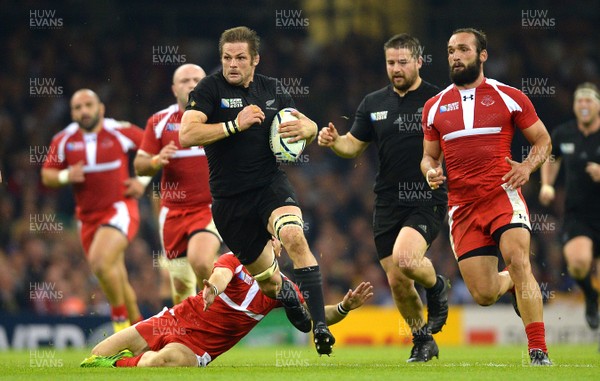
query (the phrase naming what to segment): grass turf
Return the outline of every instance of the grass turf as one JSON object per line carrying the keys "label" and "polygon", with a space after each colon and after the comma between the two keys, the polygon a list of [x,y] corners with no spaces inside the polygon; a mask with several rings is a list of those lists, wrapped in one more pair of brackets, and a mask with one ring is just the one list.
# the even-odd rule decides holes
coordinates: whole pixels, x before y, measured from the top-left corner
{"label": "grass turf", "polygon": [[2,353],[0,364],[0,379],[41,381],[46,380],[155,380],[175,379],[179,381],[190,380],[198,381],[199,377],[214,380],[305,380],[398,380],[481,380],[485,379],[522,380],[598,380],[600,373],[600,354],[596,345],[552,345],[550,349],[550,356],[556,365],[552,367],[531,367],[524,346],[461,346],[440,348],[440,359],[435,359],[427,363],[409,364],[405,362],[411,347],[344,347],[336,348],[332,357],[318,357],[314,349],[307,347],[263,347],[259,348],[237,347],[217,359],[206,368],[134,368],[100,369],[79,368],[80,361],[90,353],[86,350],[74,350],[58,351],[51,348],[46,348],[30,351],[10,351]]}

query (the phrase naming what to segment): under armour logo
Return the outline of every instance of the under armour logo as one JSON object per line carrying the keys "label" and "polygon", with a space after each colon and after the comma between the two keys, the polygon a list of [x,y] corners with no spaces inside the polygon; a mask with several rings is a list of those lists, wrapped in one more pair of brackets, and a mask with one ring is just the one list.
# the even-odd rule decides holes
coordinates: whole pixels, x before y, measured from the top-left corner
{"label": "under armour logo", "polygon": [[463,96],[463,101],[472,100],[474,100],[474,95],[472,94],[468,96],[464,95],[466,96]]}

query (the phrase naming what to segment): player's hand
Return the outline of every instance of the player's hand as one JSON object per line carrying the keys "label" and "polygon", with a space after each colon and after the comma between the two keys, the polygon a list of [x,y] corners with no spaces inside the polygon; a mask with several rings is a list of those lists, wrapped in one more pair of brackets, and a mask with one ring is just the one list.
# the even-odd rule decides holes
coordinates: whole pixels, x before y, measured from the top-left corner
{"label": "player's hand", "polygon": [[257,123],[262,124],[265,118],[265,114],[259,106],[255,105],[248,105],[241,110],[237,115],[236,122],[241,132],[248,129],[253,125]]}
{"label": "player's hand", "polygon": [[590,176],[594,182],[600,182],[600,164],[593,162],[587,162],[586,169],[585,168],[586,171]]}
{"label": "player's hand", "polygon": [[128,198],[134,198],[138,199],[144,195],[145,191],[145,186],[136,179],[134,178],[129,178],[124,181],[125,189],[124,196]]}
{"label": "player's hand", "polygon": [[217,295],[215,293],[215,288],[212,283],[211,283],[206,279],[203,280],[204,287],[202,293],[202,297],[204,301],[204,311],[207,311],[214,301]]}
{"label": "player's hand", "polygon": [[158,163],[159,165],[154,169],[159,169],[163,167],[168,164],[169,164],[169,159],[174,156],[174,155],[178,149],[174,141],[172,139],[168,144],[161,149],[158,155],[159,156]]}
{"label": "player's hand", "polygon": [[548,206],[555,198],[555,190],[553,186],[548,184],[545,184],[541,186],[539,194],[539,199],[540,203],[544,206]]}
{"label": "player's hand", "polygon": [[332,147],[339,136],[339,134],[333,123],[329,122],[328,127],[323,127],[319,133],[318,138],[318,145],[326,147]]}
{"label": "player's hand", "polygon": [[432,190],[436,190],[437,189],[441,186],[446,179],[446,176],[444,176],[442,167],[440,166],[438,167],[429,169],[426,173],[426,179],[428,184]]}
{"label": "player's hand", "polygon": [[278,131],[280,133],[282,138],[289,138],[286,142],[293,143],[302,140],[312,141],[318,132],[318,126],[311,119],[297,110],[295,110],[290,113],[299,119],[297,120],[290,121],[279,124]]}
{"label": "player's hand", "polygon": [[355,290],[349,289],[343,299],[341,303],[343,308],[348,311],[353,310],[360,307],[368,300],[373,296],[373,286],[368,282],[361,282],[356,288]]}
{"label": "player's hand", "polygon": [[507,157],[505,157],[506,162],[513,168],[509,172],[502,177],[502,179],[506,184],[508,190],[512,190],[517,189],[526,183],[529,179],[532,169],[530,165],[526,162],[519,163]]}
{"label": "player's hand", "polygon": [[275,237],[272,236],[271,241],[273,252],[276,258],[278,258],[281,256],[282,246],[281,242]]}
{"label": "player's hand", "polygon": [[69,167],[69,183],[82,183],[85,181],[84,166],[84,161],[80,161],[75,164]]}

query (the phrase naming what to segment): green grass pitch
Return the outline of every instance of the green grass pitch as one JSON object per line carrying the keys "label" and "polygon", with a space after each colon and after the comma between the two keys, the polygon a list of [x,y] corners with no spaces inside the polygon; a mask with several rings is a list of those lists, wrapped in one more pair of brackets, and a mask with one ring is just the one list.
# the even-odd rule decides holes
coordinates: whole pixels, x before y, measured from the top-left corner
{"label": "green grass pitch", "polygon": [[78,368],[79,363],[90,352],[82,350],[72,350],[60,351],[49,348],[27,351],[7,351],[0,355],[0,379],[37,381],[50,380],[195,380],[259,380],[263,381],[322,380],[332,381],[363,380],[425,380],[429,381],[446,380],[524,380],[600,380],[600,353],[597,345],[552,345],[549,353],[555,365],[551,367],[530,367],[524,346],[457,346],[440,348],[440,357],[427,363],[409,364],[405,362],[411,347],[344,347],[336,348],[332,357],[318,357],[314,349],[307,347],[237,347],[217,359],[206,368],[134,368],[100,369]]}

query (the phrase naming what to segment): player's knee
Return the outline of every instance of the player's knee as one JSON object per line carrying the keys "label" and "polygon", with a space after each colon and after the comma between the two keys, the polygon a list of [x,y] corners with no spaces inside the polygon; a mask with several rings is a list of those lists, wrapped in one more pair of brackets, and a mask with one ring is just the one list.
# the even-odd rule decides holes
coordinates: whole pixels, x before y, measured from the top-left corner
{"label": "player's knee", "polygon": [[586,277],[590,270],[590,264],[582,261],[572,261],[567,264],[568,271],[571,276],[572,277],[577,280],[580,280]]}
{"label": "player's knee", "polygon": [[90,258],[89,263],[91,271],[98,277],[101,278],[112,268],[112,265],[103,260],[100,256]]}
{"label": "player's knee", "polygon": [[392,274],[388,274],[387,279],[388,279],[388,283],[396,296],[403,298],[410,296],[411,293],[409,291],[413,285],[411,280],[404,277],[399,277]]}
{"label": "player's knee", "polygon": [[177,278],[173,278],[173,284],[175,291],[178,295],[188,295],[191,293],[196,293],[190,290],[193,288],[195,288],[195,282],[192,286],[189,282],[182,281],[181,279]]}
{"label": "player's knee", "polygon": [[273,228],[275,235],[288,251],[295,248],[300,245],[306,245],[306,240],[304,236],[304,230],[303,232],[304,224],[300,216],[293,214],[284,214],[275,219],[273,224]]}
{"label": "player's knee", "polygon": [[492,293],[475,291],[476,292],[472,292],[472,294],[473,298],[478,305],[483,306],[490,306],[494,304],[497,300],[497,295]]}
{"label": "player's knee", "polygon": [[524,276],[531,272],[531,267],[528,255],[528,253],[518,251],[510,257],[510,265],[508,269],[510,275],[513,280],[516,278],[519,279]]}

